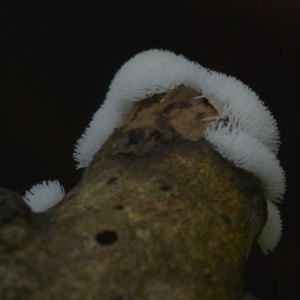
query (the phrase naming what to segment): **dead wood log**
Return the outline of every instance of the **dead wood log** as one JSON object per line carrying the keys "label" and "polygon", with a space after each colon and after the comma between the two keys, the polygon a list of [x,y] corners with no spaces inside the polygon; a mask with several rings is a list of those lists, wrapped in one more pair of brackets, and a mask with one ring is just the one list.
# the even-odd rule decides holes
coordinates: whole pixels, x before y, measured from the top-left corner
{"label": "dead wood log", "polygon": [[198,93],[182,85],[167,94],[154,96],[135,104],[122,128],[116,130],[95,156],[92,162],[86,170],[80,183],[66,195],[65,199],[56,206],[44,213],[36,214],[30,212],[17,194],[2,190],[1,196],[0,259],[0,298],[4,300],[26,299],[145,300],[235,300],[248,298],[243,287],[243,270],[251,249],[256,242],[266,220],[266,200],[259,180],[249,173],[230,164],[205,141],[203,132],[212,120],[206,118],[217,115],[213,107],[204,99],[192,100]]}

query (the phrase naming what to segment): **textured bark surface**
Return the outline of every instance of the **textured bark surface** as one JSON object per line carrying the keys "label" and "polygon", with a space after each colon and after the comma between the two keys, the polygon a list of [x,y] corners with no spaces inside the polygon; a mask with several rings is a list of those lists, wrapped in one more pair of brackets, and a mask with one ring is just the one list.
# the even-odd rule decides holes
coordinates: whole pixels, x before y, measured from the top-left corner
{"label": "textured bark surface", "polygon": [[[135,105],[122,129],[116,130],[95,156],[79,184],[69,192],[60,204],[42,214],[31,214],[18,195],[2,190],[1,197],[0,260],[0,299],[84,299],[119,300],[229,300],[246,299],[246,292],[243,288],[243,269],[250,251],[264,224],[266,215],[263,191],[258,180],[251,174],[235,167],[221,157],[203,138],[203,131],[210,120],[202,120],[217,114],[205,99],[192,100],[200,94],[181,86],[171,93],[153,97]],[[193,124],[189,131],[187,124]]]}

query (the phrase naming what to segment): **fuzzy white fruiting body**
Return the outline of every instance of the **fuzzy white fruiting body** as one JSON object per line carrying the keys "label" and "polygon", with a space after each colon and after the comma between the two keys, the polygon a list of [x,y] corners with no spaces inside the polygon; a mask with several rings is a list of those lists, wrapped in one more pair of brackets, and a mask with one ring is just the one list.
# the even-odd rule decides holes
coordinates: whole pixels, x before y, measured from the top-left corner
{"label": "fuzzy white fruiting body", "polygon": [[23,198],[25,203],[30,207],[33,212],[41,212],[45,211],[56,204],[61,201],[65,194],[64,188],[60,184],[57,180],[52,181],[44,181],[40,184],[34,185],[30,190],[26,192]]}
{"label": "fuzzy white fruiting body", "polygon": [[179,85],[183,84],[202,93],[218,110],[220,118],[227,119],[238,128],[245,131],[262,142],[276,154],[280,140],[276,121],[255,93],[247,86],[235,78],[205,68],[194,62],[189,61],[185,57],[166,51],[154,49],[140,53],[124,64],[116,74],[110,86],[103,104],[94,115],[89,125],[75,147],[74,159],[78,162],[77,168],[87,167],[94,155],[114,130],[121,126],[132,106],[133,102],[141,100],[153,95],[167,92]]}

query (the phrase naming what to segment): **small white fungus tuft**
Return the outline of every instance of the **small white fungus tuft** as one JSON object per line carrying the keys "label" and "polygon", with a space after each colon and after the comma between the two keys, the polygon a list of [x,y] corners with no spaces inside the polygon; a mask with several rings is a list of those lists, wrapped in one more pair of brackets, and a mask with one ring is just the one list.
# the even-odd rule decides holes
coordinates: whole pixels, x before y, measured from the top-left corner
{"label": "small white fungus tuft", "polygon": [[272,115],[255,93],[245,84],[233,77],[209,70],[194,62],[188,60],[184,57],[168,51],[154,49],[137,54],[124,64],[116,74],[112,81],[103,104],[94,115],[89,125],[75,146],[74,158],[78,162],[77,168],[87,167],[95,154],[110,135],[114,129],[120,127],[124,121],[134,102],[156,94],[163,93],[173,89],[178,85],[183,84],[202,93],[215,107],[218,111],[220,118],[227,119],[238,128],[248,132],[252,136],[259,140],[276,153],[279,145],[279,135],[276,122]]}
{"label": "small white fungus tuft", "polygon": [[52,181],[44,181],[40,184],[34,185],[30,190],[26,192],[23,198],[26,204],[30,207],[33,212],[41,212],[45,211],[56,204],[61,201],[65,194],[64,188],[60,184],[57,180]]}
{"label": "small white fungus tuft", "polygon": [[267,203],[268,217],[266,223],[262,231],[258,240],[258,242],[264,254],[268,254],[268,252],[274,250],[276,247],[279,241],[282,234],[282,223],[279,211],[275,204],[268,200],[267,199]]}

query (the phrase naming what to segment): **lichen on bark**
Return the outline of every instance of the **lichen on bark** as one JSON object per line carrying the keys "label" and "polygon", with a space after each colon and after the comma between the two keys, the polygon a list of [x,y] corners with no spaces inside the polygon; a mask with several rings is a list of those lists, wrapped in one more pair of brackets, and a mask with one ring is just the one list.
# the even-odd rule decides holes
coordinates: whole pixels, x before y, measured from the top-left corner
{"label": "lichen on bark", "polygon": [[[251,249],[256,242],[266,219],[266,205],[263,190],[258,179],[251,174],[234,166],[221,157],[205,140],[203,132],[217,113],[206,99],[194,99],[199,93],[184,86],[179,86],[169,93],[153,96],[135,104],[122,128],[116,130],[98,152],[84,174],[80,183],[68,193],[61,203],[42,214],[31,214],[29,218],[19,214],[17,210],[1,226],[0,299],[83,299],[122,300],[236,300],[248,297],[243,287],[243,269]],[[2,238],[7,226],[12,224],[20,219],[27,231],[18,244],[8,247],[8,241]]]}

